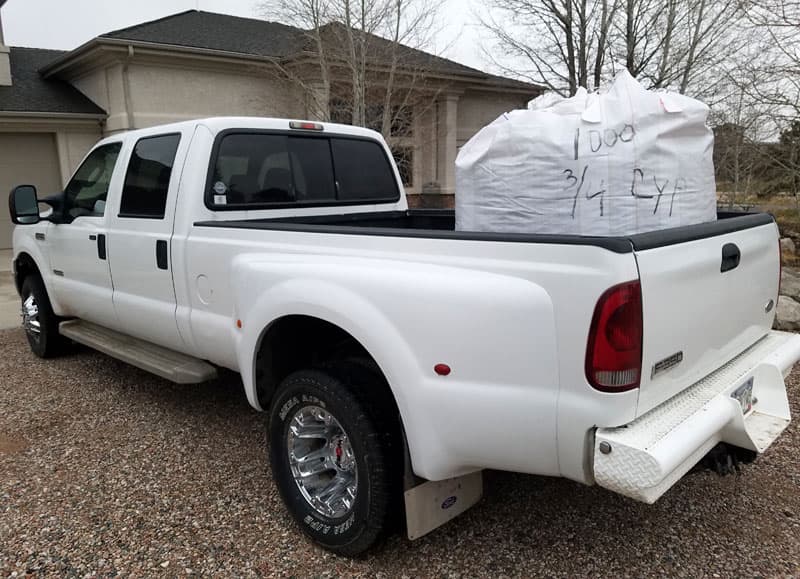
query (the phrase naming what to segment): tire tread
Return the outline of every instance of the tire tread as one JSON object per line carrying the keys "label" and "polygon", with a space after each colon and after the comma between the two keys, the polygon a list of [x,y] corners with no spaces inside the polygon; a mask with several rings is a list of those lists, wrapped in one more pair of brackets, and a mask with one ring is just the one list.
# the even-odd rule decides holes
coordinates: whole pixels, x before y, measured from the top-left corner
{"label": "tire tread", "polygon": [[[397,471],[396,450],[395,446],[397,417],[391,417],[390,406],[376,394],[376,381],[384,379],[371,369],[351,360],[327,364],[312,370],[303,370],[293,373],[283,381],[273,402],[271,421],[275,419],[283,397],[294,388],[311,384],[337,405],[352,409],[355,426],[349,428],[360,434],[348,431],[351,437],[361,435],[366,454],[358,459],[368,461],[371,477],[369,509],[360,531],[350,542],[342,544],[326,543],[323,538],[312,533],[302,520],[302,515],[290,510],[306,534],[322,546],[338,554],[353,557],[361,555],[381,540],[392,527],[393,517],[402,479],[402,471]],[[276,481],[287,505],[291,503],[287,498],[287,491],[281,488],[281,481]],[[274,475],[276,457],[272,456]],[[272,425],[269,432],[274,433]]]}

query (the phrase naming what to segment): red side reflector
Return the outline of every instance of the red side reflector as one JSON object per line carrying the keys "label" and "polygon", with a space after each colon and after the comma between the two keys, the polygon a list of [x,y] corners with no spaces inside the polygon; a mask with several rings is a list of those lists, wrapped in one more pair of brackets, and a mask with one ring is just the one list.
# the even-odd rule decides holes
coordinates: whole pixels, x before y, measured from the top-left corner
{"label": "red side reflector", "polygon": [[434,371],[439,375],[446,376],[450,374],[451,370],[449,366],[445,364],[441,363],[434,365]]}
{"label": "red side reflector", "polygon": [[301,121],[290,121],[290,128],[292,129],[309,130],[322,131],[324,128],[322,124],[313,122]]}
{"label": "red side reflector", "polygon": [[599,299],[595,309],[589,333],[585,366],[585,370],[588,381],[597,390],[608,392],[620,392],[638,388],[641,376],[643,323],[642,316],[641,283],[637,280],[615,286],[606,291]]}

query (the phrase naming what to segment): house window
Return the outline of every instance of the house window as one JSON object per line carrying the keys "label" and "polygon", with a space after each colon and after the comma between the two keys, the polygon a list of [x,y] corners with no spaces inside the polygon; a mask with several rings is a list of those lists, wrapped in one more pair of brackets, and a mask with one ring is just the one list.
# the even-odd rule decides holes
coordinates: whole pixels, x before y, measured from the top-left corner
{"label": "house window", "polygon": [[[396,105],[392,107],[390,137],[413,137],[413,109],[408,106],[403,107]],[[330,99],[329,104],[331,122],[343,124],[352,124],[352,104],[342,99]],[[365,112],[365,127],[378,132],[382,132],[383,112],[385,108],[381,105],[367,105]]]}
{"label": "house window", "polygon": [[352,124],[352,107],[346,101],[339,99],[331,98],[329,102],[329,111],[331,122],[342,124]]}
{"label": "house window", "polygon": [[365,110],[365,126],[370,129],[374,130],[378,132],[382,132],[383,114],[384,107],[381,105],[368,105]]}
{"label": "house window", "polygon": [[396,137],[413,137],[413,110],[409,107],[403,107],[395,106],[393,112],[391,131],[391,136]]}
{"label": "house window", "polygon": [[409,147],[398,147],[392,147],[392,153],[400,175],[404,187],[413,187],[413,163],[414,155],[413,148]]}

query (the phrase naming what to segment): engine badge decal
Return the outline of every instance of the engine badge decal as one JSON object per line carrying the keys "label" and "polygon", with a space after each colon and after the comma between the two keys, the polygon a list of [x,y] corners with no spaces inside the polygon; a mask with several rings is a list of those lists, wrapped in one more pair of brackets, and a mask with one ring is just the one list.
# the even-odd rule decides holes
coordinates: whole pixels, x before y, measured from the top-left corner
{"label": "engine badge decal", "polygon": [[651,379],[657,375],[673,368],[682,362],[683,358],[683,351],[679,351],[655,363],[652,368],[651,375]]}

